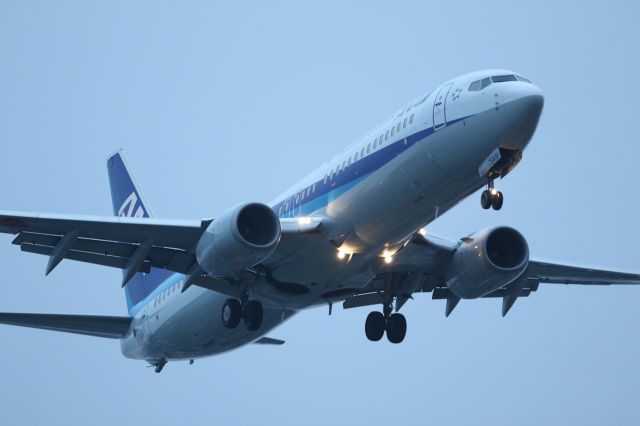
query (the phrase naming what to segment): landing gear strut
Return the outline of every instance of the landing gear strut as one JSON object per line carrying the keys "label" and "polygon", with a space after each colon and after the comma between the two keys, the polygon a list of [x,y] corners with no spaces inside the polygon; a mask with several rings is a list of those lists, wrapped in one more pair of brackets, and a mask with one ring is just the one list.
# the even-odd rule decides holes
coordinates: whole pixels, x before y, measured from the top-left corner
{"label": "landing gear strut", "polygon": [[492,208],[495,210],[500,210],[502,207],[504,199],[502,193],[494,188],[493,178],[488,181],[488,189],[484,190],[481,195],[481,205],[483,209],[487,209]]}
{"label": "landing gear strut", "polygon": [[263,316],[263,308],[261,303],[256,300],[248,300],[243,303],[237,299],[227,299],[223,306],[221,314],[222,322],[226,328],[233,329],[237,327],[242,319],[243,320],[248,330],[253,331],[258,330],[262,324]]}
{"label": "landing gear strut", "polygon": [[383,306],[383,312],[374,311],[368,315],[365,324],[365,333],[368,339],[372,341],[379,341],[386,332],[387,338],[390,342],[396,344],[402,342],[406,334],[407,323],[405,318],[402,314],[396,313],[391,314],[392,308],[390,304]]}

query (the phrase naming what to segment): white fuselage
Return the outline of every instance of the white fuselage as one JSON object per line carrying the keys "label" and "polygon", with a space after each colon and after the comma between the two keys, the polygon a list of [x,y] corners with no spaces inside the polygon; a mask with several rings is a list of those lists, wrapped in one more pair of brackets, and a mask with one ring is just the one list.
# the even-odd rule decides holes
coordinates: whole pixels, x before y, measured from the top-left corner
{"label": "white fuselage", "polygon": [[[194,285],[182,294],[178,289],[184,275],[175,274],[134,308],[132,330],[121,342],[123,354],[128,357],[151,360],[188,359],[216,354],[256,340],[299,310],[327,303],[344,288],[361,288],[369,283],[376,273],[372,266],[385,256],[391,256],[416,232],[460,201],[486,184],[493,157],[498,152],[520,154],[529,142],[537,123],[542,105],[542,93],[537,87],[523,79],[493,83],[479,90],[472,84],[492,76],[517,74],[504,70],[488,70],[470,74],[448,81],[428,94],[409,104],[299,182],[270,204],[280,217],[322,216],[324,238],[306,242],[285,259],[278,259],[272,271],[272,279],[284,283],[295,283],[308,289],[304,294],[288,294],[265,282],[256,282],[252,288],[252,297],[260,300],[265,308],[263,324],[259,330],[251,332],[241,327],[229,330],[222,325],[220,313],[227,296]],[[345,256],[336,256],[338,244]]]}

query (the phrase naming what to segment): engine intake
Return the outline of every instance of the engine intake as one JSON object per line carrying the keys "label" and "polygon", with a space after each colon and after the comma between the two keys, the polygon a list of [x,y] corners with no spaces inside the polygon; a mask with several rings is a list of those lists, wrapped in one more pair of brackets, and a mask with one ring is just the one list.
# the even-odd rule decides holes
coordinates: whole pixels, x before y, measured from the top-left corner
{"label": "engine intake", "polygon": [[269,206],[259,203],[247,203],[229,209],[213,220],[201,237],[196,247],[196,258],[200,267],[206,272],[213,275],[227,277],[262,262],[272,254],[278,243],[281,233],[280,222],[277,216]]}
{"label": "engine intake", "polygon": [[529,252],[528,245],[524,237],[515,229],[508,227],[497,227],[483,230],[465,238],[453,256],[445,272],[448,288],[458,297],[468,299],[481,297],[509,284],[521,275],[525,270],[529,260]]}

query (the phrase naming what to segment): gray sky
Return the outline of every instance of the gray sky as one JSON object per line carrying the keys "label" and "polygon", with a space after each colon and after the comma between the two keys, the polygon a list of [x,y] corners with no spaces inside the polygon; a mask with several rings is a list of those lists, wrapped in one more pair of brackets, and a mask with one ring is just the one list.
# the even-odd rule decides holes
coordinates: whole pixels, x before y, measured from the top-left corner
{"label": "gray sky", "polygon": [[[404,104],[447,79],[476,69],[502,67],[517,71],[541,86],[547,99],[539,128],[519,167],[499,185],[506,199],[502,212],[482,211],[476,194],[428,228],[433,233],[456,238],[493,224],[514,225],[528,238],[533,257],[638,271],[638,188],[637,190],[639,65],[637,52],[639,7],[636,2],[368,2],[320,1],[315,7],[295,2],[161,2],[0,1],[0,172],[2,209],[94,214],[111,214],[105,159],[118,148],[124,147],[157,216],[184,218],[212,217],[238,201],[267,201]],[[364,320],[369,310],[309,310],[270,334],[288,341],[284,347],[248,347],[190,365],[170,363],[159,376],[141,362],[121,358],[118,341],[0,326],[0,418],[3,424],[213,423],[298,425],[419,423],[445,425],[638,424],[637,396],[640,386],[640,288],[543,285],[532,297],[518,301],[505,320],[500,315],[500,300],[463,301],[449,319],[444,318],[444,303],[420,294],[403,309],[409,324],[404,344],[370,343],[364,336]],[[0,263],[4,275],[0,311],[109,314],[127,314],[118,271],[65,261],[45,280],[45,258],[19,252],[5,235],[0,242]]]}

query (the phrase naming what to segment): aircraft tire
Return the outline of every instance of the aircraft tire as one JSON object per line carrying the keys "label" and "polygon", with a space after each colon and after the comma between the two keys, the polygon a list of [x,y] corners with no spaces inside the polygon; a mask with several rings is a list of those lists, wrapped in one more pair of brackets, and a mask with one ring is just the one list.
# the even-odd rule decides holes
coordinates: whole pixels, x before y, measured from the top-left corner
{"label": "aircraft tire", "polygon": [[370,341],[379,341],[383,337],[385,330],[386,325],[384,315],[380,312],[376,311],[369,313],[365,322],[365,333],[367,337]]}
{"label": "aircraft tire", "polygon": [[263,309],[262,305],[259,301],[255,300],[251,300],[246,303],[243,311],[243,315],[244,321],[249,331],[254,331],[259,329],[262,323],[263,319]]}
{"label": "aircraft tire", "polygon": [[233,329],[237,327],[241,319],[242,315],[242,311],[240,301],[236,299],[227,299],[223,306],[221,314],[222,322],[226,328]]}
{"label": "aircraft tire", "polygon": [[501,192],[497,192],[491,199],[491,207],[495,210],[499,210],[502,208],[504,200],[503,194]]}
{"label": "aircraft tire", "polygon": [[491,194],[489,190],[484,190],[481,195],[481,206],[484,210],[489,209],[492,205],[492,199]]}
{"label": "aircraft tire", "polygon": [[395,313],[390,316],[387,321],[386,328],[387,339],[392,343],[396,344],[400,343],[404,340],[406,333],[407,325],[405,317],[401,314]]}

